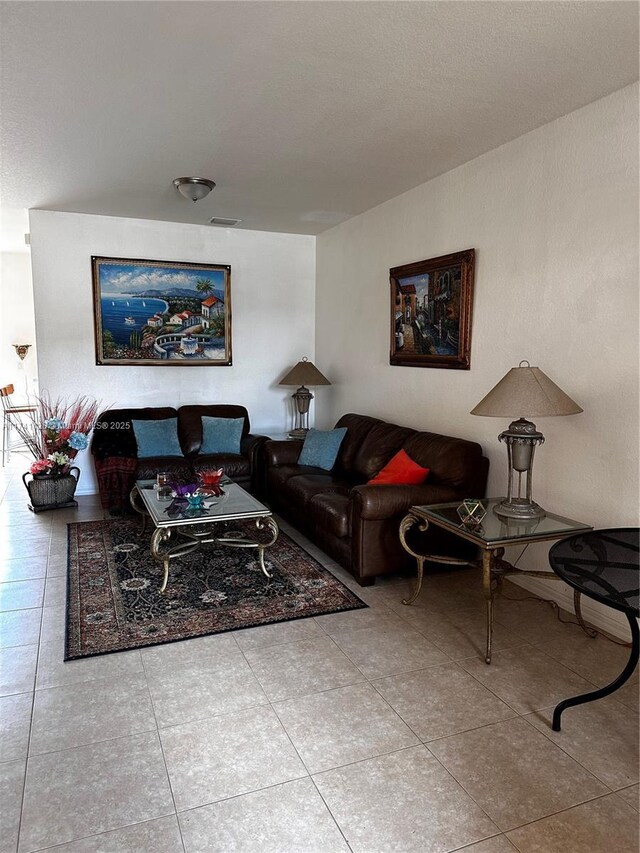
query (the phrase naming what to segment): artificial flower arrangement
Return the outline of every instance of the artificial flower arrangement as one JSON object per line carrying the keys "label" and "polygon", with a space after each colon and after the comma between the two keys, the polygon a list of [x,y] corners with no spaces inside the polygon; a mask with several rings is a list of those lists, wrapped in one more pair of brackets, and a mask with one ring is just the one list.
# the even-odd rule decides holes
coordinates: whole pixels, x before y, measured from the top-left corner
{"label": "artificial flower arrangement", "polygon": [[70,401],[60,398],[53,400],[46,393],[34,400],[34,409],[26,413],[22,419],[13,421],[12,425],[36,460],[30,467],[31,474],[35,476],[62,476],[69,472],[72,461],[79,451],[86,449],[89,443],[89,435],[97,420],[100,404],[94,399],[82,395]]}

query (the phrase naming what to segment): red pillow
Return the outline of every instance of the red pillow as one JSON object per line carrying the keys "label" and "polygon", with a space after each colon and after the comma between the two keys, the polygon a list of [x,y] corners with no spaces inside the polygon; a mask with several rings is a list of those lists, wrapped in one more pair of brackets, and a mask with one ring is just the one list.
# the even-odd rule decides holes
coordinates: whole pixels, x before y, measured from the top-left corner
{"label": "red pillow", "polygon": [[368,484],[408,484],[415,485],[423,483],[426,479],[431,469],[422,467],[409,457],[407,453],[401,449],[381,470],[376,476],[368,481]]}

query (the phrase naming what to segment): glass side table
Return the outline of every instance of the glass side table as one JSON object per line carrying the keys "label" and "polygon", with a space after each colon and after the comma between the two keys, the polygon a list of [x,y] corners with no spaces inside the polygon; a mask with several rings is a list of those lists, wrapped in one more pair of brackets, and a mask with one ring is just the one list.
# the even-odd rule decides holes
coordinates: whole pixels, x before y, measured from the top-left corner
{"label": "glass side table", "polygon": [[550,550],[549,559],[551,567],[558,576],[576,590],[601,603],[625,614],[628,620],[632,637],[632,647],[629,659],[621,674],[609,684],[599,689],[564,700],[557,705],[554,711],[552,725],[553,731],[560,731],[562,714],[565,709],[608,696],[626,683],[636,668],[640,655],[640,633],[637,620],[640,615],[639,600],[640,570],[640,530],[636,528],[614,528],[579,534],[557,543]]}
{"label": "glass side table", "polygon": [[[505,576],[512,575],[541,577],[547,580],[560,579],[552,572],[519,570],[503,558],[505,547],[561,539],[570,535],[593,529],[590,525],[549,513],[543,518],[529,521],[502,518],[494,514],[493,510],[504,498],[481,499],[485,514],[479,523],[462,523],[458,511],[460,502],[418,506],[413,506],[400,523],[400,538],[403,548],[417,560],[417,577],[414,589],[410,596],[401,603],[411,605],[421,590],[425,562],[432,562],[456,565],[474,565],[482,568],[482,582],[486,608],[486,645],[485,662],[490,665],[492,650],[493,616],[493,602],[495,590]],[[406,539],[411,530],[426,532],[432,524],[478,546],[481,552],[481,558],[475,561],[461,560],[441,555],[417,552]],[[576,615],[583,630],[590,632],[583,620],[580,605],[580,592],[574,589],[574,599]]]}

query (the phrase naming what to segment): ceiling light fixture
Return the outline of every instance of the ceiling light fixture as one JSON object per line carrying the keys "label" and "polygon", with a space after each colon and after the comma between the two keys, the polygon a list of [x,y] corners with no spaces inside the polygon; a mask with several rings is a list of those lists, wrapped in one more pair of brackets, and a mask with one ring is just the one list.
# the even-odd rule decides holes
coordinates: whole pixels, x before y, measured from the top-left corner
{"label": "ceiling light fixture", "polygon": [[189,199],[195,203],[199,200],[207,196],[216,185],[214,181],[207,179],[196,177],[181,177],[173,180],[173,184],[176,188],[185,198]]}

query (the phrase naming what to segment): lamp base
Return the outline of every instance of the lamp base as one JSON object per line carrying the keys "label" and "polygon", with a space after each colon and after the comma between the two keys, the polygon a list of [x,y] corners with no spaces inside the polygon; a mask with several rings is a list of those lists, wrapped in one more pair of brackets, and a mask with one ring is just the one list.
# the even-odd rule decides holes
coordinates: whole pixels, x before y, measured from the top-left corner
{"label": "lamp base", "polygon": [[493,508],[494,513],[501,517],[519,520],[533,520],[540,519],[546,516],[546,511],[536,503],[522,498],[513,498],[509,500],[506,499]]}
{"label": "lamp base", "polygon": [[296,440],[304,441],[305,438],[309,430],[306,428],[298,428],[291,430],[288,434],[289,438]]}

